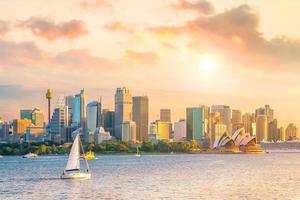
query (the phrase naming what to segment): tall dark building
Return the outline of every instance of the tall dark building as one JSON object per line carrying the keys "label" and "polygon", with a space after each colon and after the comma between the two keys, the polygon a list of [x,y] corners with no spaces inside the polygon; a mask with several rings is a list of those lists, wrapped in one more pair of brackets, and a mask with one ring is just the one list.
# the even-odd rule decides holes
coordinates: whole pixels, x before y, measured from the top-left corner
{"label": "tall dark building", "polygon": [[133,97],[133,120],[136,124],[136,140],[141,141],[143,141],[147,139],[148,137],[148,115],[149,111],[148,98],[147,96],[135,96],[137,97]]}
{"label": "tall dark building", "polygon": [[169,109],[160,109],[160,121],[167,122],[171,122],[171,110]]}
{"label": "tall dark building", "polygon": [[114,121],[115,113],[116,112],[110,111],[107,109],[103,109],[102,112],[102,118],[101,123],[105,130],[106,131],[110,132],[110,135],[115,137]]}

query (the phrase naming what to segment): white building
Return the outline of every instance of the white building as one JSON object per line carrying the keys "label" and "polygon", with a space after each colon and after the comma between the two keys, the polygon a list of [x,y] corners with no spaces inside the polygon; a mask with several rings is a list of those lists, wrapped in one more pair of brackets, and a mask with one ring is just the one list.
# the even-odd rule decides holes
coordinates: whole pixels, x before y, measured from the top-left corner
{"label": "white building", "polygon": [[102,142],[110,140],[112,138],[109,132],[106,132],[104,128],[102,127],[98,128],[97,128],[94,135],[95,137],[95,143],[97,144],[101,144]]}
{"label": "white building", "polygon": [[132,121],[126,121],[122,123],[122,141],[131,142],[135,143],[136,141],[136,123]]}
{"label": "white building", "polygon": [[186,139],[186,120],[184,119],[183,119],[179,120],[180,121],[174,123],[174,138],[173,136],[174,141],[181,141]]}

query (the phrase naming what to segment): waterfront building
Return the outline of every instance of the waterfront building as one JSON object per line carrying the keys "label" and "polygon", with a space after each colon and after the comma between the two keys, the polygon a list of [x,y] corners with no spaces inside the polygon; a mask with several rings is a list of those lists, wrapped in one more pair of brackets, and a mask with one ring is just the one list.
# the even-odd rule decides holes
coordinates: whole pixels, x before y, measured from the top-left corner
{"label": "waterfront building", "polygon": [[148,124],[149,108],[148,97],[146,96],[136,96],[134,97],[133,98],[133,112],[132,110],[133,115],[133,119],[132,119],[136,124],[136,129],[137,127],[136,133],[137,137],[136,140],[141,141],[143,141],[147,139],[148,137]]}
{"label": "waterfront building", "polygon": [[69,107],[68,108],[68,126],[71,126],[72,124],[73,118],[74,102],[75,97],[73,96],[66,96],[65,99],[65,106]]}
{"label": "waterfront building", "polygon": [[268,128],[268,141],[276,141],[280,140],[280,135],[278,133],[277,123],[277,119],[273,119],[270,123],[269,121]]}
{"label": "waterfront building", "polygon": [[282,141],[285,141],[286,139],[285,128],[283,127],[281,127],[277,129],[278,134],[280,139],[278,140]]}
{"label": "waterfront building", "polygon": [[170,140],[171,136],[172,128],[172,123],[164,121],[157,120],[156,123],[156,127],[157,131],[156,129],[157,138],[160,140]]}
{"label": "waterfront building", "polygon": [[288,125],[285,131],[285,140],[292,140],[299,139],[298,132],[298,130],[295,124],[291,123],[289,124]]}
{"label": "waterfront building", "polygon": [[51,140],[53,140],[60,141],[63,137],[64,139],[64,128],[68,126],[68,107],[66,106],[61,106],[54,109],[50,123],[50,136]]}
{"label": "waterfront building", "polygon": [[44,115],[40,109],[41,108],[34,108],[31,115],[32,118],[31,119],[33,124],[38,127],[44,127]]}
{"label": "waterfront building", "polygon": [[86,118],[87,117],[86,121],[87,126],[87,130],[89,133],[93,133],[97,130],[95,129],[101,126],[101,102],[95,101],[88,103],[86,110],[87,110]]}
{"label": "waterfront building", "polygon": [[215,134],[213,139],[215,139],[211,141],[214,141],[219,140],[222,135],[227,132],[227,128],[225,124],[222,124],[218,123],[213,126],[215,126],[214,131],[215,129]]}
{"label": "waterfront building", "polygon": [[122,140],[122,126],[123,122],[128,121],[132,121],[132,97],[129,89],[125,87],[121,88],[117,88],[115,95],[115,118],[114,116],[115,124],[114,122],[115,130],[115,137],[118,139]]}
{"label": "waterfront building", "polygon": [[232,132],[234,132],[240,128],[244,127],[243,126],[242,119],[242,114],[240,110],[234,109],[232,111],[232,117],[231,121],[232,125]]}
{"label": "waterfront building", "polygon": [[220,113],[218,112],[211,112],[210,114],[210,118],[209,123],[210,123],[209,127],[210,127],[209,133],[211,142],[211,146],[215,140],[215,134],[216,134],[215,130],[215,126],[216,124],[220,124]]}
{"label": "waterfront building", "polygon": [[269,140],[268,139],[268,119],[267,115],[257,115],[256,120],[256,137],[258,142],[265,141]]}
{"label": "waterfront building", "polygon": [[109,132],[111,136],[115,136],[115,133],[114,128],[115,128],[114,124],[114,120],[115,112],[111,111],[110,111],[107,109],[103,109],[102,112],[102,119],[101,123],[105,130]]}
{"label": "waterfront building", "polygon": [[182,141],[186,140],[186,120],[184,119],[180,119],[179,121],[174,123],[174,138],[173,136],[174,141]]}
{"label": "waterfront building", "polygon": [[72,127],[78,128],[80,127],[82,128],[84,133],[85,133],[86,129],[86,96],[85,91],[83,88],[80,93],[75,95],[73,103],[73,108],[72,113],[73,111],[72,122]]}
{"label": "waterfront building", "polygon": [[251,125],[251,131],[250,135],[253,136],[257,135],[256,134],[256,122],[252,122]]}
{"label": "waterfront building", "polygon": [[204,107],[194,107],[192,108],[187,108],[186,111],[186,116],[187,130],[186,128],[187,140],[189,141],[193,140],[197,140],[198,142],[202,139],[205,134],[205,111]]}
{"label": "waterfront building", "polygon": [[252,115],[253,114],[248,113],[246,113],[242,115],[242,121],[245,132],[251,134],[249,135],[253,135],[252,132],[252,126],[251,126],[254,121]]}
{"label": "waterfront building", "polygon": [[94,134],[95,136],[95,142],[96,144],[100,144],[111,139],[112,138],[109,132],[105,131],[106,130],[102,127],[98,127],[95,132]]}
{"label": "waterfront building", "polygon": [[171,122],[171,110],[169,109],[160,109],[160,121],[165,122]]}
{"label": "waterfront building", "polygon": [[255,114],[256,118],[259,115],[265,115],[267,116],[267,120],[269,124],[274,118],[274,110],[270,108],[270,106],[268,105],[264,105],[266,106],[256,109]]}
{"label": "waterfront building", "polygon": [[34,110],[30,109],[21,109],[20,112],[20,119],[25,119],[32,120],[32,111]]}
{"label": "waterfront building", "polygon": [[211,107],[211,111],[214,112],[218,112],[220,113],[220,117],[221,123],[226,125],[227,129],[227,131],[230,135],[232,132],[231,115],[231,111],[230,106],[224,105],[212,105]]}
{"label": "waterfront building", "polygon": [[136,143],[136,123],[132,121],[126,121],[122,123],[122,137],[121,135],[122,141],[128,142],[135,143]]}
{"label": "waterfront building", "polygon": [[13,134],[22,135],[26,134],[26,128],[32,126],[32,122],[31,119],[23,118],[25,119],[17,119],[13,120]]}

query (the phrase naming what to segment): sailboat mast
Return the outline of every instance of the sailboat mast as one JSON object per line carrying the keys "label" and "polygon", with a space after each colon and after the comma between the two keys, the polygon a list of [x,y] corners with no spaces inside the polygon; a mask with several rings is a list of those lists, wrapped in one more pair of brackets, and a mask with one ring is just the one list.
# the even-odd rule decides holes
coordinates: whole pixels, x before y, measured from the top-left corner
{"label": "sailboat mast", "polygon": [[83,157],[83,158],[85,161],[88,171],[90,171],[88,163],[85,157],[85,154],[83,146],[81,140],[79,140],[80,145],[84,156]]}

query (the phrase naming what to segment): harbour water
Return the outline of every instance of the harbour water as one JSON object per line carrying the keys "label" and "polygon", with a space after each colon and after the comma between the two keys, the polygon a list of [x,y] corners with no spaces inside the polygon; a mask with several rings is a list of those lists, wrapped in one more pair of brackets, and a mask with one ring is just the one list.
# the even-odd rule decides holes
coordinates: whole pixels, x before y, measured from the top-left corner
{"label": "harbour water", "polygon": [[222,155],[202,154],[144,155],[138,158],[133,155],[110,155],[100,156],[98,160],[90,161],[93,179],[80,181],[76,180],[60,180],[59,177],[67,162],[67,156],[42,156],[36,159],[26,159],[16,156],[7,156],[0,160],[0,199],[32,199],[36,200],[61,199],[170,199],[275,199],[300,199],[300,153],[273,153],[269,154],[256,154]]}

